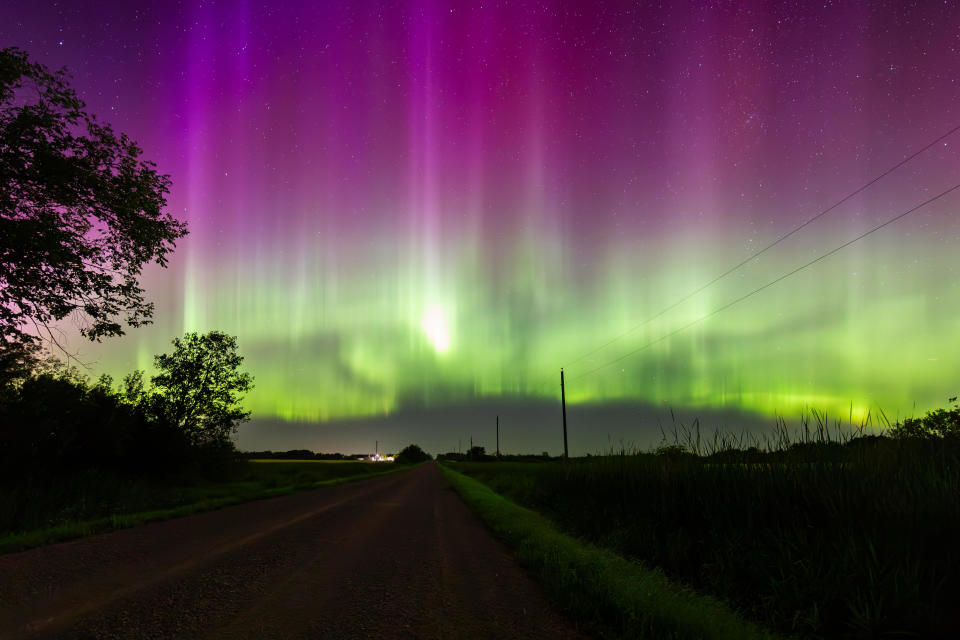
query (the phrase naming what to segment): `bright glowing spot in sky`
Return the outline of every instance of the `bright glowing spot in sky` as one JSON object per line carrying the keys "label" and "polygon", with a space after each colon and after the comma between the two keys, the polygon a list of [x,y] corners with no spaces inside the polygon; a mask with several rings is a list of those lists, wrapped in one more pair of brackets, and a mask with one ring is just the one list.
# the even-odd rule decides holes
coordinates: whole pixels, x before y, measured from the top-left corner
{"label": "bright glowing spot in sky", "polygon": [[450,335],[447,320],[443,310],[438,306],[434,305],[427,309],[422,319],[421,325],[427,337],[438,353],[444,353],[449,349],[450,343]]}

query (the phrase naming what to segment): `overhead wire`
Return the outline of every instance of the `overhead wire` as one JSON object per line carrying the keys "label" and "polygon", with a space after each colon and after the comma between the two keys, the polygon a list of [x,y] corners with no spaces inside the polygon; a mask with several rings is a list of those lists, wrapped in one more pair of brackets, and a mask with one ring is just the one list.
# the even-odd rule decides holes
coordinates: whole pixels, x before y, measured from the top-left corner
{"label": "overhead wire", "polygon": [[592,350],[585,353],[573,360],[566,363],[565,367],[569,367],[604,349],[684,303],[792,236],[829,213],[875,184],[926,151],[953,134],[960,130],[960,125],[957,125],[903,159],[885,171],[831,205],[755,252],[743,260],[693,291],[634,326]]}
{"label": "overhead wire", "polygon": [[723,305],[701,317],[599,366],[567,379],[572,382],[586,377],[634,355],[720,313],[770,287],[831,256],[860,240],[880,230],[937,200],[944,197],[960,188],[960,182],[933,197],[895,216],[808,262],[788,272],[736,299]]}

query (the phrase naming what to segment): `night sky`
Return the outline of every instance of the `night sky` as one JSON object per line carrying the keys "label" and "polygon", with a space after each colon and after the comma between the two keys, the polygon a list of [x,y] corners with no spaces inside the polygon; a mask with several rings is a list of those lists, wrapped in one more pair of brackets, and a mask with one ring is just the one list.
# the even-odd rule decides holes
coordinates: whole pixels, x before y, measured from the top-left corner
{"label": "night sky", "polygon": [[395,449],[414,439],[433,451],[452,449],[500,413],[512,429],[509,449],[559,451],[559,409],[559,367],[566,366],[574,453],[600,450],[616,439],[647,443],[668,407],[738,427],[814,408],[857,420],[880,407],[893,418],[940,406],[960,389],[959,190],[699,324],[676,330],[960,182],[960,132],[690,300],[597,351],[960,123],[960,11],[953,2],[702,2],[658,4],[585,2],[160,2],[103,0],[98,2],[4,2],[0,46],[17,45],[50,67],[68,66],[89,109],[135,139],[174,182],[168,209],[190,224],[167,269],[149,268],[143,282],[157,309],[154,325],[98,345],[72,340],[94,374],[144,368],[182,331],[222,329],[236,335],[257,385],[247,403],[257,419],[241,431],[241,447],[366,451],[374,436]]}

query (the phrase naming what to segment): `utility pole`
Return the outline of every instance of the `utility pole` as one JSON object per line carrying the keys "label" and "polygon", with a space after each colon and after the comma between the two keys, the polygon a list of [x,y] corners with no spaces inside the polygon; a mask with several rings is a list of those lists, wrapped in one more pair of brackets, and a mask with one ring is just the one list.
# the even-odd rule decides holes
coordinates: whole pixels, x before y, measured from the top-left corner
{"label": "utility pole", "polygon": [[567,424],[565,402],[564,372],[561,367],[561,374],[560,378],[561,384],[562,413],[563,419],[563,432],[564,454],[564,459],[568,460]]}
{"label": "utility pole", "polygon": [[498,458],[500,457],[499,436],[499,417],[497,414],[496,419],[496,454]]}
{"label": "utility pole", "polygon": [[470,448],[468,451],[468,455],[469,455],[471,460],[472,460],[474,455],[473,448],[473,440],[471,435],[470,438]]}

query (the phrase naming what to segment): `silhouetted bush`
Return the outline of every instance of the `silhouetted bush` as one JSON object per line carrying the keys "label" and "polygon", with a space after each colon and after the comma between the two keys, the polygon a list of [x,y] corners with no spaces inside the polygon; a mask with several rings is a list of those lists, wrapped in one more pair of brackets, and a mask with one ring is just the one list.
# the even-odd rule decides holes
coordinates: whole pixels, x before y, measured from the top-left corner
{"label": "silhouetted bush", "polygon": [[411,444],[406,447],[397,454],[394,460],[399,464],[415,464],[433,459],[430,455],[422,450],[417,444]]}

